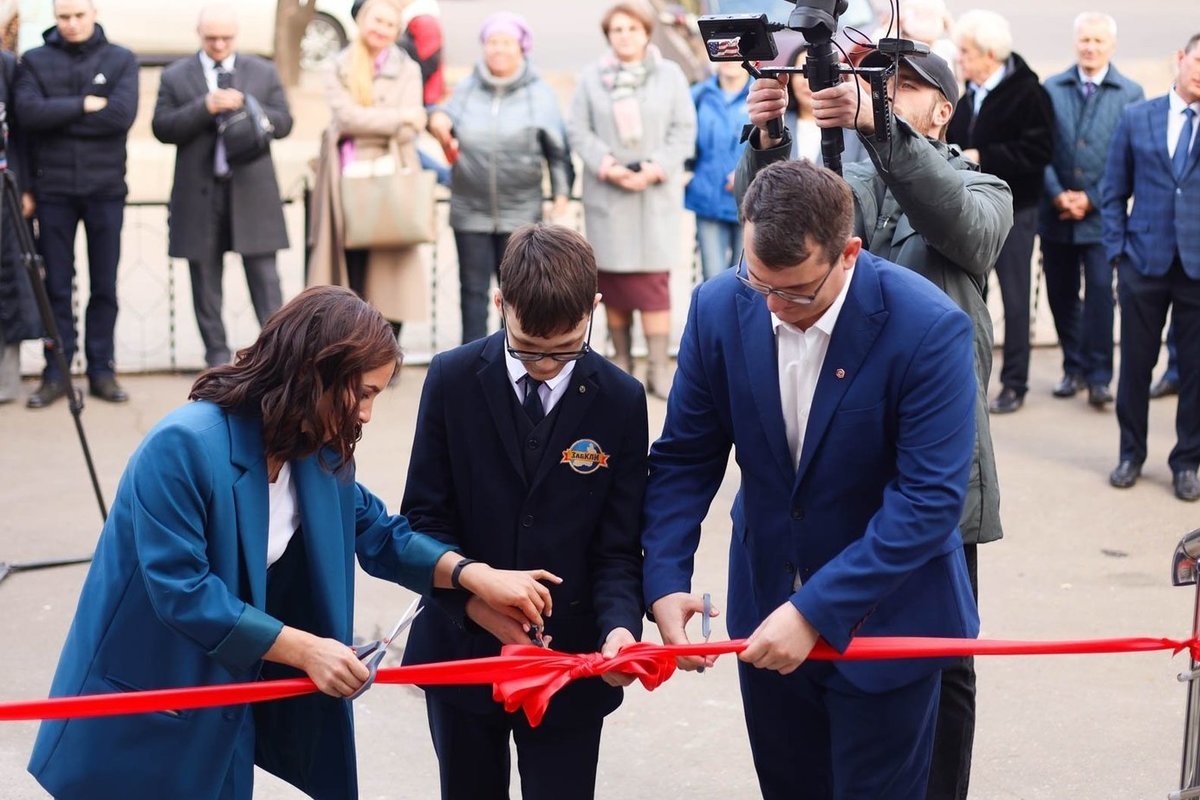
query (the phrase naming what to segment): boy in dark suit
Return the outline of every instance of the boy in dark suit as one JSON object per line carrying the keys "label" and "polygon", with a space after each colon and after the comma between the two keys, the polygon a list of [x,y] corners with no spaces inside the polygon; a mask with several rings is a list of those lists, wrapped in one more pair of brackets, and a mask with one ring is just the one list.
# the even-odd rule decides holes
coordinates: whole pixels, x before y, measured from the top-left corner
{"label": "boy in dark suit", "polygon": [[[567,228],[535,224],[514,231],[504,254],[495,301],[503,322],[500,332],[434,357],[424,387],[402,508],[414,527],[460,546],[465,556],[508,568],[543,568],[557,576],[543,631],[489,609],[462,591],[436,591],[424,601],[432,608],[415,620],[403,660],[407,665],[497,655],[502,643],[529,643],[532,637],[565,652],[602,652],[609,657],[640,637],[642,618],[639,525],[645,484],[648,439],[646,401],[642,385],[589,348],[592,316],[598,301],[594,252],[583,237]],[[426,687],[431,734],[439,760],[443,798],[508,798],[510,733],[517,745],[524,798],[592,798],[603,717],[617,707],[632,676],[611,675],[575,682],[557,695],[542,725],[533,730],[523,716],[506,713],[485,687]]]}

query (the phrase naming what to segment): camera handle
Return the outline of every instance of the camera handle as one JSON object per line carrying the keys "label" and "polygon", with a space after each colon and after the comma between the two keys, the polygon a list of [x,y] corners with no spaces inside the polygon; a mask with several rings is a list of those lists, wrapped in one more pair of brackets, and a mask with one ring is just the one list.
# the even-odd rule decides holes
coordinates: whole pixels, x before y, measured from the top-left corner
{"label": "camera handle", "polygon": [[[875,132],[874,137],[876,142],[885,143],[889,139],[891,127],[887,89],[887,80],[894,72],[894,67],[854,67],[834,62],[829,76],[823,73],[828,67],[824,65],[815,67],[811,56],[802,67],[774,67],[760,68],[748,61],[743,61],[742,67],[755,79],[774,78],[784,74],[801,74],[808,80],[814,91],[836,85],[842,76],[849,75],[868,78],[871,89]],[[828,128],[822,130],[822,158],[826,167],[841,175],[841,155],[844,149],[844,140],[840,129]],[[767,121],[767,134],[777,140],[783,136],[782,118],[776,117]],[[817,86],[813,76],[819,72],[824,85]]]}

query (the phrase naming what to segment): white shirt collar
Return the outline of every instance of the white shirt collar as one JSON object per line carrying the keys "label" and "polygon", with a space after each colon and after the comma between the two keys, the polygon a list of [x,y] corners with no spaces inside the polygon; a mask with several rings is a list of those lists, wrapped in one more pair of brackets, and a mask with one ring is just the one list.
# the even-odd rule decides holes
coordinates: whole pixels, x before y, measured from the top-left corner
{"label": "white shirt collar", "polygon": [[1191,107],[1200,117],[1200,101],[1194,102],[1190,104],[1186,103],[1178,93],[1177,87],[1173,86],[1171,91],[1168,93],[1170,113],[1172,116],[1181,115],[1185,108]]}
{"label": "white shirt collar", "polygon": [[974,84],[977,90],[982,89],[984,93],[989,93],[996,88],[1006,74],[1007,62],[1000,64],[990,77],[981,84]]}
{"label": "white shirt collar", "polygon": [[1092,77],[1086,76],[1082,69],[1077,66],[1077,75],[1081,86],[1085,83],[1090,82],[1099,87],[1106,77],[1110,69],[1110,65],[1106,64],[1102,70]]}
{"label": "white shirt collar", "polygon": [[[852,266],[847,272],[845,281],[838,295],[828,309],[814,322],[808,331],[819,330],[827,337],[831,337],[848,293],[854,274],[855,267]],[[779,319],[773,312],[771,315],[773,330],[777,336],[781,326],[792,332],[801,333],[808,333],[794,326]]]}
{"label": "white shirt collar", "polygon": [[[199,53],[199,59],[205,71],[210,72],[214,70],[216,63],[207,53],[202,50]],[[235,66],[236,53],[231,53],[222,63],[226,70],[232,72]]]}

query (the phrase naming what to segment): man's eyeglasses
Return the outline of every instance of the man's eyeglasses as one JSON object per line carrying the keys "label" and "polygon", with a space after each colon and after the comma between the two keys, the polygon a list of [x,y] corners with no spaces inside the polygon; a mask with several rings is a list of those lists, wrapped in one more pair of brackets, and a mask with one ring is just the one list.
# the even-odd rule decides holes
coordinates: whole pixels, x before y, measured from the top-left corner
{"label": "man's eyeglasses", "polygon": [[505,343],[507,352],[515,359],[522,362],[536,362],[548,358],[556,362],[565,363],[576,361],[582,358],[590,352],[590,338],[594,316],[594,306],[589,317],[584,343],[581,349],[572,351],[539,352],[520,350],[513,348],[509,340],[506,319],[506,307],[502,300],[501,307],[501,320],[505,333]]}
{"label": "man's eyeglasses", "polygon": [[736,276],[741,283],[753,291],[765,297],[775,296],[788,303],[799,305],[808,305],[813,303],[838,263],[837,258],[832,262],[825,275],[811,293],[803,293],[773,288],[756,280],[750,276],[747,262],[743,250]]}

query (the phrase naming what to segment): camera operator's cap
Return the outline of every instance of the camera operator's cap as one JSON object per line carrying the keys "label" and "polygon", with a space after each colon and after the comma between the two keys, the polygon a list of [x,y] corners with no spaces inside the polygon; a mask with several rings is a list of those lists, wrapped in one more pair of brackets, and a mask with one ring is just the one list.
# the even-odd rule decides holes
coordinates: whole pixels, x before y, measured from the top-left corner
{"label": "camera operator's cap", "polygon": [[[920,56],[901,56],[899,60],[901,64],[908,67],[918,74],[924,81],[938,89],[952,105],[956,105],[959,98],[959,87],[957,79],[950,67],[944,59],[933,53]],[[861,67],[886,67],[893,61],[891,56],[878,50],[873,50],[864,57],[860,63]]]}

